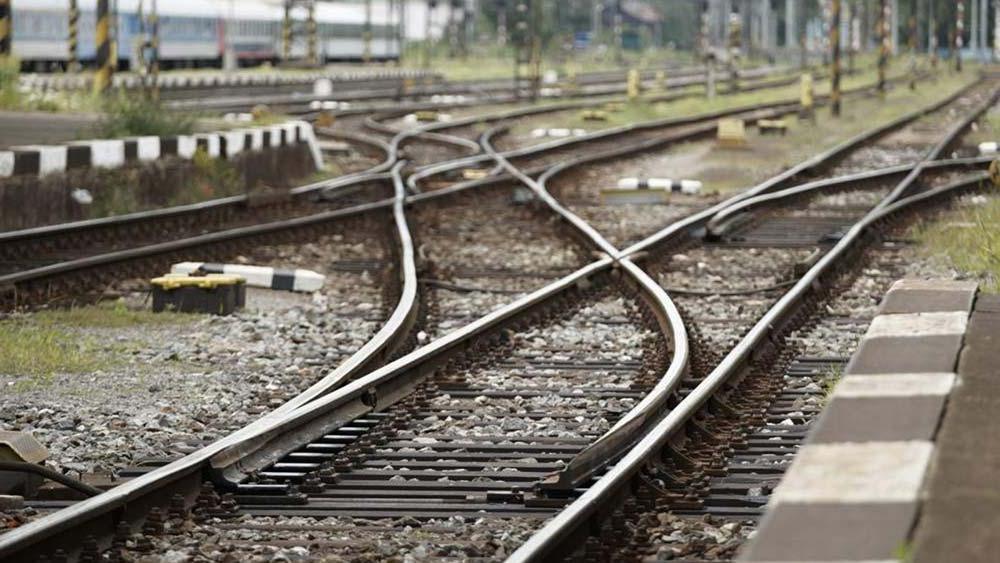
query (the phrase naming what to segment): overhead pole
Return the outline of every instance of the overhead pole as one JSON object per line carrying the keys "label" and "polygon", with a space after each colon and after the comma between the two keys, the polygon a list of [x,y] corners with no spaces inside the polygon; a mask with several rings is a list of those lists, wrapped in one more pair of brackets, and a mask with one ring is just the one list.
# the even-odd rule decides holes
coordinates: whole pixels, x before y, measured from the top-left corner
{"label": "overhead pole", "polygon": [[840,38],[841,10],[841,0],[832,0],[831,11],[830,33],[831,65],[831,111],[833,116],[839,117],[841,113],[841,73]]}
{"label": "overhead pole", "polygon": [[405,43],[405,34],[407,2],[406,0],[397,0],[397,5],[398,9],[396,31],[396,37],[397,59],[399,65],[401,67],[404,59]]}
{"label": "overhead pole", "polygon": [[291,59],[293,34],[292,17],[292,0],[284,0],[284,15],[282,25],[282,59],[286,62]]}
{"label": "overhead pole", "polygon": [[365,0],[365,19],[363,33],[364,48],[363,55],[363,62],[367,64],[371,62],[372,58],[372,0]]}
{"label": "overhead pole", "polygon": [[890,38],[888,35],[889,12],[890,8],[886,0],[880,0],[880,12],[878,22],[879,48],[878,69],[878,77],[877,88],[880,93],[884,93],[886,89],[886,75],[888,63],[890,46]]}
{"label": "overhead pole", "polygon": [[159,82],[160,62],[160,45],[158,7],[157,0],[151,0],[150,31],[150,51],[149,72],[151,83],[151,97],[154,101],[158,101],[160,97],[160,86]]}
{"label": "overhead pole", "polygon": [[954,45],[955,49],[955,68],[956,72],[962,72],[962,49],[964,45],[964,40],[963,36],[964,30],[964,19],[965,5],[963,0],[958,0],[956,6],[955,37]]}
{"label": "overhead pole", "polygon": [[994,62],[1000,59],[1000,0],[993,0],[994,10],[994,29],[993,40],[992,59]]}
{"label": "overhead pole", "polygon": [[431,55],[432,41],[431,33],[432,31],[432,14],[437,5],[437,0],[427,0],[427,6],[424,29],[425,33],[422,66],[424,69],[429,68]]}
{"label": "overhead pole", "polygon": [[111,33],[111,12],[108,0],[97,0],[97,7],[95,35],[97,69],[94,80],[94,91],[99,94],[106,92],[111,86],[114,70],[112,62],[113,52]]}
{"label": "overhead pole", "polygon": [[309,64],[314,66],[318,66],[320,62],[319,58],[318,43],[318,27],[316,17],[316,0],[310,0],[307,6],[307,56]]}

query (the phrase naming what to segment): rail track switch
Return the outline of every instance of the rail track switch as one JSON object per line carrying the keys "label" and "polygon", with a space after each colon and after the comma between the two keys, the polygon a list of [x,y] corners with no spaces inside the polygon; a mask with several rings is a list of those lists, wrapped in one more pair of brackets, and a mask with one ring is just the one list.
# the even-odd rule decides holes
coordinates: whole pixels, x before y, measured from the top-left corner
{"label": "rail track switch", "polygon": [[153,287],[153,312],[173,311],[188,313],[199,313],[221,315],[228,315],[245,306],[246,292],[246,280],[240,276],[220,274],[210,274],[203,276],[192,276],[181,274],[170,274],[150,280]]}
{"label": "rail track switch", "polygon": [[[22,462],[40,464],[48,457],[48,450],[29,433],[10,431],[0,431],[0,461]],[[16,495],[28,497],[33,497],[43,480],[39,475],[10,471],[0,471],[0,495]]]}
{"label": "rail track switch", "polygon": [[776,119],[762,119],[757,122],[758,129],[762,135],[775,134],[782,135],[782,136],[786,135],[788,128],[786,120]]}
{"label": "rail track switch", "polygon": [[729,148],[735,148],[744,147],[747,141],[745,123],[742,119],[721,119],[718,123],[718,133],[717,137],[719,146]]}

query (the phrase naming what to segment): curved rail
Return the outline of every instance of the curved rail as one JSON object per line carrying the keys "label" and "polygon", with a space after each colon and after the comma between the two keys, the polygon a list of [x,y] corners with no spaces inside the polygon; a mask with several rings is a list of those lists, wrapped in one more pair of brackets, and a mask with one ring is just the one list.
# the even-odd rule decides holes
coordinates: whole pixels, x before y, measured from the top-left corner
{"label": "curved rail", "polygon": [[[577,499],[560,512],[516,551],[507,561],[545,561],[568,554],[589,532],[590,520],[628,492],[629,485],[651,457],[657,454],[728,380],[745,370],[759,346],[776,340],[809,294],[819,292],[823,287],[820,278],[832,271],[837,262],[862,240],[862,235],[876,222],[907,206],[891,201],[911,186],[916,177],[910,173],[897,185],[884,200],[851,228],[844,237],[799,279],[764,315],[698,386],[687,395]],[[542,488],[566,489],[594,476],[599,469],[608,468],[610,461],[603,452],[590,453],[585,449],[562,471],[541,484]],[[964,127],[953,127],[940,142],[936,144],[915,169],[923,172],[932,157],[938,156],[940,147],[949,145],[972,120],[963,119]],[[662,241],[663,237],[654,236],[626,251],[627,257],[649,247],[651,239]],[[968,187],[970,182],[977,185],[982,178],[981,174],[970,180],[963,180],[950,186]],[[932,197],[922,194],[906,200],[907,205]],[[977,116],[992,104],[984,104],[973,113]],[[773,188],[778,182],[765,182],[762,186]],[[787,196],[798,195],[801,191],[787,190]],[[995,89],[990,101],[995,101],[997,93]],[[934,193],[945,193],[951,190],[939,190]],[[587,450],[597,448],[596,443]]]}

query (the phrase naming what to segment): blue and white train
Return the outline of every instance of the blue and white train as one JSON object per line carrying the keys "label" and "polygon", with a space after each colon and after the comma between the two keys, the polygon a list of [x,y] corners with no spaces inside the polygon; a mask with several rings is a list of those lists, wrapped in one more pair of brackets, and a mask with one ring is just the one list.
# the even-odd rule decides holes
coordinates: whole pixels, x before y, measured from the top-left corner
{"label": "blue and white train", "polygon": [[[158,0],[160,26],[160,61],[164,68],[220,67],[228,46],[241,66],[280,61],[282,53],[282,24],[284,13],[280,2],[261,0]],[[13,51],[27,70],[44,71],[64,68],[68,60],[68,0],[13,0]],[[323,61],[359,61],[364,55],[363,31],[365,16],[363,3],[321,3],[316,8],[319,41],[318,50]],[[119,68],[129,68],[136,56],[141,38],[140,7],[144,7],[148,15],[150,0],[117,0],[117,27]],[[77,0],[80,13],[78,36],[78,55],[80,62],[86,65],[95,63],[95,42],[96,0]],[[395,27],[384,18],[373,17],[371,55],[374,60],[395,60],[398,56]],[[292,14],[298,29],[292,51],[293,57],[302,57],[306,51],[305,25],[306,11],[300,7]]]}

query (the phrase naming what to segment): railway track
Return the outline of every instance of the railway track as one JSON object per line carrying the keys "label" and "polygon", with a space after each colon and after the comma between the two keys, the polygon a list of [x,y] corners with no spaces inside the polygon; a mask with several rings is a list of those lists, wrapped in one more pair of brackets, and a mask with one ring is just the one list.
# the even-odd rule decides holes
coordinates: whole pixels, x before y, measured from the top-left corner
{"label": "railway track", "polygon": [[[294,189],[286,195],[239,196],[198,204],[0,234],[0,275],[0,287],[6,287],[5,298],[8,308],[24,304],[53,303],[68,295],[80,295],[81,287],[102,289],[116,276],[110,268],[114,264],[135,264],[138,258],[147,259],[147,266],[141,270],[129,270],[127,276],[143,270],[154,274],[182,250],[206,245],[210,248],[223,242],[239,240],[254,241],[258,235],[279,232],[283,221],[290,221],[289,226],[305,227],[348,217],[363,217],[391,205],[389,176],[386,171],[399,156],[399,147],[423,134],[432,134],[450,124],[438,124],[404,132],[387,131],[395,136],[388,141],[351,133],[319,130],[325,134],[367,146],[385,154],[385,160],[365,172]],[[721,116],[748,112],[744,108],[651,125],[650,131],[659,131],[658,127],[682,126],[700,123],[699,136],[714,128],[714,120]],[[574,140],[573,147],[585,142],[606,143],[631,133],[624,129]],[[568,150],[562,142],[550,146],[534,147],[526,154],[543,155],[550,150]],[[90,278],[65,274],[92,271],[99,267],[105,278]],[[516,112],[503,112],[494,118],[503,119],[539,111],[530,109]],[[467,183],[458,187],[458,191],[475,188],[495,180]],[[410,186],[421,176],[418,172],[407,179]],[[791,111],[791,104],[778,106],[781,111]]]}
{"label": "railway track", "polygon": [[[877,242],[880,226],[916,205],[978,186],[986,177],[981,173],[960,177],[942,172],[931,161],[952,147],[971,119],[996,102],[995,84],[966,92],[942,109],[924,116],[901,131],[825,160],[832,173],[855,172],[850,178],[828,178],[772,194],[758,195],[725,210],[707,223],[710,237],[693,245],[680,238],[653,237],[633,247],[632,252],[652,252],[643,262],[673,298],[687,320],[692,352],[689,373],[678,382],[657,425],[635,433],[637,440],[610,433],[574,459],[566,469],[538,485],[552,495],[574,498],[579,487],[588,489],[510,557],[514,562],[568,557],[602,560],[688,557],[692,560],[729,559],[746,535],[821,408],[827,389],[852,349],[851,341],[822,345],[833,323],[863,333],[866,319],[834,318],[826,312],[833,298],[858,299],[847,291],[860,276],[856,269],[866,248]],[[872,161],[907,165],[860,178],[856,172]],[[717,534],[724,528],[731,542],[698,542],[696,533],[707,525]],[[753,210],[754,218],[727,229],[719,228],[740,211]],[[918,141],[904,131],[933,129],[940,132]],[[763,209],[784,200],[798,202],[791,206]]]}
{"label": "railway track", "polygon": [[[538,558],[595,542],[577,543],[599,505],[588,500],[605,494],[604,503],[637,474],[643,458],[634,449],[664,439],[658,428],[676,419],[682,406],[699,407],[718,378],[716,367],[658,421],[693,359],[681,314],[667,293],[630,258],[653,261],[732,204],[740,203],[755,211],[803,194],[793,186],[811,172],[826,168],[857,146],[929,113],[921,110],[876,134],[856,138],[742,195],[672,225],[622,252],[549,195],[544,186],[494,150],[490,157],[530,189],[533,198],[559,215],[569,231],[605,256],[365,374],[363,353],[358,353],[356,370],[341,370],[269,416],[194,454],[138,477],[101,496],[77,504],[0,537],[0,556],[27,556],[55,549],[46,539],[60,533],[62,545],[89,556],[114,544],[113,551],[127,554],[182,545],[199,537],[227,538],[212,548],[243,555],[274,539],[265,529],[307,530],[285,547],[314,549],[307,531],[328,525],[302,519],[328,515],[369,542],[319,542],[324,555],[376,554],[383,537],[428,525],[442,540],[417,545],[476,551],[479,540],[506,550],[528,539],[513,558]],[[403,181],[398,164],[392,171],[394,217],[401,251],[403,296],[381,334],[383,355],[418,323],[408,302],[416,295],[415,254],[403,209]],[[916,175],[895,169],[879,177],[904,174],[883,202],[905,196],[910,204],[975,186],[981,177],[946,185],[926,184],[917,196],[905,192],[921,174],[975,163],[919,164]],[[856,240],[862,228],[857,226],[795,284],[794,292]],[[854,178],[814,182],[812,190],[850,185]],[[745,337],[761,339],[761,322],[779,314],[772,307]],[[467,513],[458,521],[441,517],[444,506]],[[784,269],[785,262],[777,259],[762,278]],[[925,155],[925,160],[936,159],[952,139]],[[745,355],[751,346],[743,339],[732,354]],[[220,498],[204,481],[233,496]],[[365,510],[359,499],[386,510]],[[498,433],[524,432],[513,441]],[[992,98],[968,110],[986,110]],[[898,204],[879,212],[893,213],[905,207]]]}

